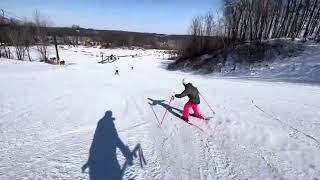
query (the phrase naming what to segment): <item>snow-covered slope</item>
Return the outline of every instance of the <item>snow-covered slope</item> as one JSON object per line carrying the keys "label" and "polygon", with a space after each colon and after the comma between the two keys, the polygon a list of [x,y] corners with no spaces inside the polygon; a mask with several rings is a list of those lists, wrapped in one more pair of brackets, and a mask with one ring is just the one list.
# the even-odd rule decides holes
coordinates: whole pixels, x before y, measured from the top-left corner
{"label": "snow-covered slope", "polygon": [[[261,62],[250,64],[235,62],[241,55],[241,51],[236,54],[231,53],[231,54],[227,59],[226,66],[222,70],[222,75],[241,77],[261,78],[265,79],[280,80],[296,82],[301,82],[320,83],[320,45],[313,43],[303,43],[299,41],[283,40],[274,40],[272,41],[268,41],[266,44],[270,46],[275,46],[274,49],[270,48],[264,52],[265,60]],[[266,59],[270,56],[271,59]]]}
{"label": "snow-covered slope", "polygon": [[[111,64],[98,64],[99,58],[95,57],[102,49],[73,48],[61,51],[60,57],[68,62],[66,66],[56,66],[35,62],[23,62],[4,59],[0,59],[0,179],[8,180],[17,179],[90,179],[121,179],[122,174],[124,179],[315,179],[320,178],[320,104],[320,86],[274,82],[265,82],[223,79],[216,79],[179,72],[169,72],[161,68],[164,62],[163,55],[155,50],[135,51],[117,49],[105,50],[105,54],[125,55],[140,54],[137,58],[125,57]],[[173,91],[178,92],[184,90],[180,82],[183,77],[190,78],[215,110],[216,114],[209,124],[208,130],[204,132],[195,127],[185,123],[174,115],[180,111],[174,109],[167,114],[162,125],[160,123],[166,108],[174,107],[181,110],[187,99],[176,99],[168,106],[170,96]],[[202,100],[200,110],[203,115],[211,115],[210,110]],[[114,76],[115,69],[119,70],[120,76]],[[132,157],[133,165],[129,166]],[[81,172],[83,166],[85,171]]]}
{"label": "snow-covered slope", "polygon": [[221,49],[201,56],[189,59],[180,59],[170,64],[168,69],[173,70],[192,71],[198,74],[207,74],[215,77],[234,78],[253,79],[278,81],[320,84],[320,44],[311,42],[293,41],[286,39],[274,39],[269,41],[245,43],[238,45],[232,48]]}

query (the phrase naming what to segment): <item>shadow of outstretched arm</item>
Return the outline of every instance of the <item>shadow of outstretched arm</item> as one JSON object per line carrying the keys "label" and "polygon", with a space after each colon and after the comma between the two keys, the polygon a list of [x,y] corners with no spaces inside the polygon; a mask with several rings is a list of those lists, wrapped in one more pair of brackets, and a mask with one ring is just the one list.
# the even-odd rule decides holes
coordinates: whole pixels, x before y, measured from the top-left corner
{"label": "shadow of outstretched arm", "polygon": [[127,164],[130,166],[133,164],[133,156],[128,146],[127,146],[122,142],[120,138],[118,138],[117,141],[117,147],[119,148],[123,155],[126,159]]}
{"label": "shadow of outstretched arm", "polygon": [[[167,110],[172,114],[175,116],[180,118],[180,114],[178,114],[183,112],[181,111],[183,110],[170,106],[170,105],[165,103],[165,100],[155,100],[151,98],[149,98],[147,99],[151,101],[151,104],[149,101],[149,105],[152,106],[154,106],[159,105],[163,107]],[[176,112],[175,111],[178,111],[179,113]],[[174,111],[172,110],[176,110]]]}
{"label": "shadow of outstretched arm", "polygon": [[[130,156],[135,158],[139,157],[139,163],[141,168],[143,168],[147,163],[144,157],[142,149],[140,144],[137,144],[133,150],[134,151],[130,152]],[[126,159],[125,163],[124,163],[122,168],[122,172],[124,172],[127,167],[128,166],[132,165],[132,159]],[[130,163],[131,160],[131,165]],[[138,156],[137,154],[138,152]]]}
{"label": "shadow of outstretched arm", "polygon": [[81,170],[82,173],[85,173],[85,171],[89,166],[88,160],[82,167]]}

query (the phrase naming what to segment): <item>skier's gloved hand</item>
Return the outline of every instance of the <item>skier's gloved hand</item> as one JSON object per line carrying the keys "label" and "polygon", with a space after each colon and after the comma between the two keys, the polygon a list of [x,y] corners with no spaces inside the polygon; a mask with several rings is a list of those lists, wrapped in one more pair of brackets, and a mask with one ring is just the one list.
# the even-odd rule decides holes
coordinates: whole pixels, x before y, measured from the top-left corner
{"label": "skier's gloved hand", "polygon": [[172,99],[174,99],[176,94],[177,93],[173,92],[171,94]]}

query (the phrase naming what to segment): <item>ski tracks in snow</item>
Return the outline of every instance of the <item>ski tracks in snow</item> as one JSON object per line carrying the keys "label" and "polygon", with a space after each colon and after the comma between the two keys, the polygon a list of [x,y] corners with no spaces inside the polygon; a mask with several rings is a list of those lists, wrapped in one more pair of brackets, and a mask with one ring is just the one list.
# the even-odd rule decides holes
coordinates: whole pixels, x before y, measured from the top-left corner
{"label": "ski tracks in snow", "polygon": [[315,147],[319,149],[320,149],[320,141],[312,136],[294,127],[283,121],[282,121],[278,118],[262,109],[261,107],[255,104],[253,100],[251,100],[253,105],[260,111],[270,118],[271,119],[277,121],[283,126],[288,129],[290,129],[290,137],[297,139],[298,139],[302,142],[308,145],[314,146]]}
{"label": "ski tracks in snow", "polygon": [[[135,156],[133,166],[127,166],[127,160],[118,149],[116,153],[117,161],[124,171],[123,179],[189,180],[198,179],[204,180],[219,179],[316,179],[320,177],[319,140],[317,113],[319,107],[316,100],[319,96],[319,88],[311,88],[307,86],[237,80],[212,79],[179,72],[169,72],[158,67],[163,63],[154,57],[140,58],[134,63],[135,69],[131,70],[129,61],[118,61],[108,66],[97,64],[72,53],[68,53],[69,61],[78,64],[71,68],[47,73],[47,66],[43,66],[39,78],[33,79],[21,72],[33,72],[34,63],[24,67],[13,66],[13,72],[19,75],[5,78],[6,82],[19,81],[26,78],[33,82],[27,92],[20,95],[20,90],[23,84],[14,84],[1,92],[4,98],[0,108],[0,179],[89,179],[89,174],[81,172],[81,167],[87,162],[90,146],[93,142],[97,123],[105,112],[111,110],[114,115],[115,136],[120,138],[129,148]],[[187,75],[195,80],[195,85],[203,90],[210,103],[214,102],[216,114],[210,122],[208,132],[202,132],[196,127],[185,123],[172,112],[168,113],[161,127],[160,123],[165,107],[160,105],[149,106],[147,97],[157,97],[159,101],[170,99],[167,94],[175,88],[181,88],[178,82]],[[174,101],[175,112],[182,109],[180,101]],[[116,67],[121,67],[120,76],[114,76],[113,72]],[[257,105],[250,101],[251,97],[261,100]],[[49,86],[46,85],[51,79],[53,83]],[[41,88],[42,97],[37,93]],[[296,110],[290,115],[291,108]]]}
{"label": "ski tracks in snow", "polygon": [[[165,110],[166,109],[159,105],[149,107],[149,116],[152,120],[153,124],[152,133],[154,140],[157,145],[157,150],[160,157],[162,177],[164,179],[209,179],[236,179],[236,173],[231,162],[227,157],[223,150],[216,146],[213,137],[213,131],[210,127],[204,132],[195,127],[184,122],[170,113],[169,112],[165,118],[164,123],[160,127],[158,118],[162,116]],[[213,121],[211,124],[216,124]],[[146,104],[147,106],[151,105]],[[215,119],[211,120],[215,121]]]}
{"label": "ski tracks in snow", "polygon": [[[150,120],[145,110],[144,109],[148,108],[139,103],[139,99],[131,97],[126,97],[126,107],[124,111],[126,115],[128,122],[129,120],[130,127],[124,129],[120,129],[118,132],[121,134],[123,133],[127,135],[129,147],[131,147],[138,143],[141,144],[141,149],[143,152],[146,163],[141,162],[137,163],[137,162],[132,166],[127,168],[127,169],[124,173],[124,179],[161,179],[161,173],[160,175],[161,170],[159,162],[160,161],[152,137],[152,132],[150,129]],[[144,163],[144,167],[140,166]],[[138,159],[134,160],[137,161]]]}

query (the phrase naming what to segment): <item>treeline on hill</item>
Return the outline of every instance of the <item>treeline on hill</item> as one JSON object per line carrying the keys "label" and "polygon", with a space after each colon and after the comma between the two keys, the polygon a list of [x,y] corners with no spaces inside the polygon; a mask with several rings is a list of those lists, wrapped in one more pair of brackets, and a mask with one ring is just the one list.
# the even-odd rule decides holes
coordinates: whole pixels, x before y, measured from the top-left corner
{"label": "treeline on hill", "polygon": [[[300,38],[304,40],[312,39],[320,43],[320,0],[223,0],[223,13],[217,13],[214,17],[214,13],[209,12],[204,16],[198,16],[193,19],[190,26],[189,33],[190,37],[180,46],[178,60],[174,63],[169,65],[169,69],[176,69],[181,67],[181,64],[191,64],[191,68],[195,69],[194,67],[199,68],[199,64],[208,66],[208,60],[212,71],[219,70],[225,65],[227,56],[242,44],[252,44],[251,48],[248,47],[249,54],[260,53],[269,50],[263,48],[276,48],[281,51],[279,46],[266,46],[266,43],[261,41],[277,38],[289,38],[293,40]],[[208,53],[215,53],[214,58],[204,60],[198,57]],[[263,54],[256,56],[263,58]],[[257,63],[262,59],[256,59]],[[251,59],[249,63],[254,63]]]}
{"label": "treeline on hill", "polygon": [[[6,19],[2,16],[0,23],[0,57],[13,58],[20,60],[24,60],[27,56],[29,61],[32,61],[30,54],[30,47],[35,45],[41,61],[44,61],[48,59],[48,49],[49,43],[47,27],[48,24],[46,20],[41,17],[39,11],[36,11],[34,15],[34,22],[29,22],[27,21],[23,22],[12,19]],[[14,50],[13,52],[6,46],[13,46]]]}
{"label": "treeline on hill", "polygon": [[105,47],[115,47],[124,46],[128,47],[133,46],[137,46],[146,48],[165,49],[175,49],[178,42],[188,37],[184,35],[169,35],[152,33],[130,32],[126,31],[104,30],[86,29],[78,26],[74,26],[70,28],[64,27],[51,27],[47,29],[50,36],[55,33],[58,37],[62,38],[61,41],[62,44],[76,45],[78,41],[79,42],[85,42],[83,41],[92,42],[95,44],[99,43]]}
{"label": "treeline on hill", "polygon": [[[59,44],[73,45],[82,44],[85,42],[89,42],[103,44],[106,46],[116,47],[121,46],[135,46],[155,48],[162,49],[174,49],[180,40],[186,39],[187,35],[168,35],[151,33],[129,32],[125,31],[105,30],[86,29],[80,27],[76,29],[72,28],[64,27],[46,27],[46,31],[48,36],[53,36],[54,34],[57,36]],[[11,41],[8,32],[13,26],[17,26],[21,28],[29,28],[34,29],[30,32],[35,33],[35,28],[34,24],[29,22],[25,23],[10,21],[10,24],[6,24],[6,26],[0,25],[0,42],[5,43],[11,43]]]}
{"label": "treeline on hill", "polygon": [[[4,17],[0,16],[0,57],[2,56],[10,58],[14,54],[14,58],[21,60],[27,59],[32,60],[30,56],[30,46],[36,46],[40,56],[40,60],[44,60],[48,59],[48,46],[54,43],[54,35],[56,38],[56,42],[59,44],[75,46],[80,45],[90,46],[99,45],[103,48],[117,47],[124,46],[128,47],[135,46],[146,48],[165,49],[176,49],[179,42],[186,38],[186,35],[169,35],[150,33],[145,33],[121,31],[87,29],[74,25],[70,28],[66,27],[50,27],[47,20],[42,17],[39,11],[35,11],[33,21],[23,21],[12,19],[7,19]],[[7,46],[13,46],[14,48],[13,54],[10,51]]]}

